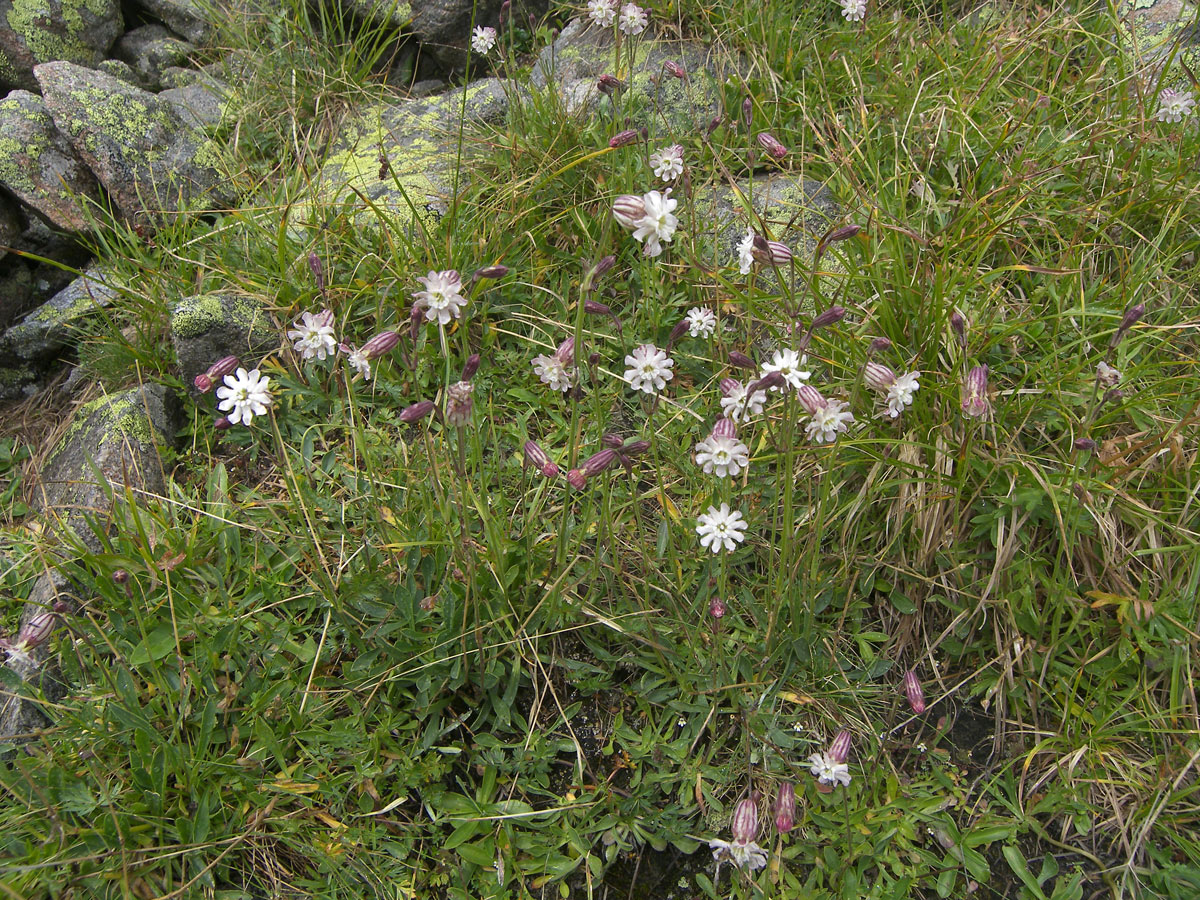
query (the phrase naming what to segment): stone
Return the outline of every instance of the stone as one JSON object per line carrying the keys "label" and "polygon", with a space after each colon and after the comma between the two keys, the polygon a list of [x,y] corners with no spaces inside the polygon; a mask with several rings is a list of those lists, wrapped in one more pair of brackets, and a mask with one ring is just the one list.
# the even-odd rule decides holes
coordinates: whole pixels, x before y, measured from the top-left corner
{"label": "stone", "polygon": [[95,177],[64,135],[59,131],[41,98],[26,91],[14,90],[0,104],[0,184],[53,226],[71,232],[85,232],[91,227],[87,206],[102,204],[100,189]]}
{"label": "stone", "polygon": [[[7,248],[12,247],[18,235],[22,233],[24,227],[19,210],[16,206],[5,197],[0,194],[0,260],[8,253]],[[3,168],[3,148],[6,142],[4,138],[0,138],[0,172]],[[0,128],[4,127],[0,123]],[[0,134],[5,134],[1,130]]]}
{"label": "stone", "polygon": [[[136,0],[136,4],[150,13],[152,17],[164,23],[176,34],[195,44],[206,44],[214,35],[214,28],[210,15],[207,11],[208,0],[153,0]],[[217,8],[224,8],[219,3]]]}
{"label": "stone", "polygon": [[138,76],[129,64],[118,59],[109,58],[103,61],[94,67],[96,70],[112,76],[123,82],[137,87],[141,86]]}
{"label": "stone", "polygon": [[208,76],[200,76],[190,83],[162,91],[158,94],[159,98],[170,102],[185,121],[194,128],[199,129],[215,126],[220,123],[224,115],[230,92],[228,86]]}
{"label": "stone", "polygon": [[77,337],[81,328],[95,311],[109,306],[118,293],[118,289],[108,272],[98,267],[90,267],[81,275],[39,307],[24,317],[19,323],[8,328],[0,338],[0,362],[20,363],[41,361],[50,357],[63,349]]}
{"label": "stone", "polygon": [[0,328],[5,327],[35,305],[34,294],[34,279],[31,267],[22,259],[11,259],[4,262],[0,269]]}
{"label": "stone", "polygon": [[[472,20],[476,27],[490,26],[502,30],[499,17],[502,0],[422,0],[413,6],[410,28],[422,45],[422,52],[431,55],[445,68],[452,71],[462,69],[467,62]],[[550,3],[545,0],[513,0],[510,12],[516,22],[526,25],[530,16],[540,20],[546,13]]]}
{"label": "stone", "polygon": [[[348,123],[322,166],[317,182],[321,203],[351,202],[361,210],[388,213],[401,228],[411,229],[420,223],[433,224],[449,209],[453,188],[458,122],[465,90],[467,124],[503,123],[508,109],[508,91],[520,90],[514,85],[492,77],[431,98],[405,100],[394,104],[373,106]],[[462,181],[469,179],[471,143],[465,140],[463,150]],[[306,212],[299,206],[293,212],[293,223]]]}
{"label": "stone", "polygon": [[112,45],[124,30],[124,24],[119,0],[0,0],[0,89],[19,88],[36,91],[37,84],[32,70],[37,64],[57,60],[65,60],[84,66],[94,66],[104,59]]}
{"label": "stone", "polygon": [[161,91],[163,74],[166,69],[185,66],[197,49],[193,44],[178,39],[164,26],[152,23],[131,30],[121,37],[113,47],[113,55],[128,64],[137,76],[140,86],[151,91]]}
{"label": "stone", "polygon": [[[42,701],[53,703],[65,696],[66,690],[57,661],[53,654],[54,637],[49,640],[34,648],[19,652],[0,650],[0,667],[7,668],[8,681],[15,680],[19,686],[0,690],[0,757],[10,753],[15,743],[30,740],[36,732],[50,724],[43,710]],[[23,607],[20,622],[22,626],[40,612],[54,607],[56,603],[64,604],[70,609],[78,608],[80,602],[68,580],[52,568],[37,578]]]}
{"label": "stone", "polygon": [[196,376],[206,371],[211,364],[227,356],[236,356],[246,364],[246,368],[254,368],[262,357],[279,347],[280,331],[262,303],[249,297],[227,294],[208,294],[183,299],[172,309],[170,320],[171,337],[183,380],[191,391]]}
{"label": "stone", "polygon": [[[550,46],[541,52],[529,79],[534,87],[541,89],[552,84],[569,114],[588,109],[606,109],[615,101],[622,115],[630,115],[630,127],[648,126],[652,135],[665,128],[667,136],[705,131],[713,116],[721,112],[721,84],[737,73],[737,67],[719,50],[694,41],[669,41],[657,38],[641,39],[636,45],[632,71],[622,69],[614,72],[613,30],[601,28],[584,17],[571,21]],[[603,74],[615,75],[632,95],[607,97],[598,90],[598,77]],[[681,64],[686,76],[679,80],[662,68],[668,60]]]}
{"label": "stone", "polygon": [[406,0],[343,0],[343,7],[360,20],[373,24],[392,28],[397,32],[408,27],[413,21],[413,6]]}
{"label": "stone", "polygon": [[[1185,66],[1193,72],[1200,71],[1200,26],[1197,22],[1197,6],[1184,0],[1120,0],[1117,5],[1117,15],[1122,24],[1122,44],[1141,75],[1143,86],[1149,88],[1158,84],[1161,88],[1190,89],[1192,85]],[[1148,100],[1148,115],[1153,115],[1158,105],[1156,97]],[[1171,62],[1168,72],[1162,73],[1162,67],[1169,57]]]}
{"label": "stone", "polygon": [[230,205],[234,197],[220,169],[220,155],[216,146],[188,124],[170,102],[108,76],[67,62],[42,63],[35,70],[46,105],[59,128],[96,175],[118,214],[132,225],[152,232],[169,214]]}

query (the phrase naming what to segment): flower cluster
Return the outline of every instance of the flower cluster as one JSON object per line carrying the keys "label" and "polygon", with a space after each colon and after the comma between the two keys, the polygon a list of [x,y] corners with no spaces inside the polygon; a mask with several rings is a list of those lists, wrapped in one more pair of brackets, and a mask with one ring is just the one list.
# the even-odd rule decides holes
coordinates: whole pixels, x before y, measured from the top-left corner
{"label": "flower cluster", "polygon": [[643,255],[654,258],[662,254],[662,243],[670,243],[678,226],[678,218],[673,214],[678,202],[670,196],[671,188],[661,192],[653,189],[640,197],[633,195],[623,195],[617,198],[613,206],[613,216],[621,226],[632,232],[635,239],[644,244]]}

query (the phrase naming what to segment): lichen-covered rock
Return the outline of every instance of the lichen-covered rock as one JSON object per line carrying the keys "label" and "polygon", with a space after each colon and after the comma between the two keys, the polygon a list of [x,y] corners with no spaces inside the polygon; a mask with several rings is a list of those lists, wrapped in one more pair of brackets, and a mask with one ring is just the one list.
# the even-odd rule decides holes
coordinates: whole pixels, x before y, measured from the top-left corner
{"label": "lichen-covered rock", "polygon": [[407,28],[413,21],[413,6],[406,0],[343,0],[342,6],[359,19],[372,24],[389,27],[398,31]]}
{"label": "lichen-covered rock", "polygon": [[110,273],[93,266],[45,303],[27,315],[17,324],[6,329],[0,339],[0,362],[34,362],[43,360],[60,351],[75,339],[86,320],[98,310],[108,306],[119,293]]}
{"label": "lichen-covered rock", "polygon": [[[715,48],[697,42],[660,40],[645,32],[636,44],[632,69],[625,69],[627,57],[622,53],[622,68],[614,71],[613,32],[582,18],[571,21],[551,45],[542,51],[530,77],[535,89],[553,85],[568,112],[607,106],[615,100],[623,114],[629,113],[632,125],[649,127],[653,134],[665,124],[668,133],[679,134],[704,130],[721,106],[720,85],[736,72],[735,61]],[[611,99],[598,91],[598,77],[603,74],[616,75],[630,95]],[[668,60],[683,66],[685,78],[674,77],[663,69]]]}
{"label": "lichen-covered rock", "polygon": [[261,302],[249,297],[226,294],[210,294],[182,299],[172,311],[170,323],[172,341],[184,382],[190,387],[195,377],[204,372],[215,362],[227,356],[236,356],[252,369],[264,355],[279,347],[280,332]]}
{"label": "lichen-covered rock", "polygon": [[209,127],[219,124],[223,117],[230,94],[228,86],[214,78],[197,73],[197,78],[186,84],[162,91],[158,94],[159,98],[170,102],[188,124],[197,129]]}
{"label": "lichen-covered rock", "polygon": [[35,71],[47,107],[59,128],[96,175],[121,216],[132,223],[153,230],[168,214],[229,205],[233,199],[227,182],[219,168],[220,158],[217,148],[199,132],[189,126],[171,103],[104,74],[65,62],[40,64]]}
{"label": "lichen-covered rock", "polygon": [[[441,65],[449,69],[460,69],[466,64],[472,21],[476,27],[488,26],[500,29],[499,15],[503,0],[422,0],[412,5],[411,30],[422,44],[422,51],[433,55]],[[548,0],[513,0],[510,10],[512,20],[526,25],[531,15],[536,20],[545,15],[549,5]],[[371,2],[371,0],[355,0],[355,2]]]}
{"label": "lichen-covered rock", "polygon": [[[195,0],[135,0],[136,4],[146,10],[155,18],[164,23],[176,34],[195,44],[206,43],[214,34],[214,29],[208,9],[210,5],[206,0],[202,3]],[[213,4],[216,9],[226,8],[223,4]]]}
{"label": "lichen-covered rock", "polygon": [[163,86],[162,80],[165,69],[182,67],[188,63],[196,48],[193,44],[178,39],[164,26],[152,23],[131,30],[121,37],[113,47],[113,55],[128,64],[137,76],[140,85],[150,91],[159,91]]}
{"label": "lichen-covered rock", "polygon": [[[1195,4],[1179,0],[1120,0],[1116,12],[1122,24],[1122,42],[1141,73],[1144,84],[1149,85],[1161,79],[1161,87],[1186,88],[1192,87],[1185,66],[1193,72],[1200,70],[1200,30],[1197,26],[1197,8]],[[1161,66],[1173,53],[1172,64],[1168,73],[1161,73]],[[1158,105],[1152,102],[1151,115]]]}
{"label": "lichen-covered rock", "polygon": [[85,205],[102,203],[98,182],[90,170],[56,126],[41,98],[29,92],[16,90],[0,102],[0,184],[54,226],[67,231],[82,232],[90,225]]}
{"label": "lichen-covered rock", "polygon": [[125,83],[139,87],[141,86],[138,76],[129,64],[119,59],[110,58],[104,60],[93,68],[111,76]]}
{"label": "lichen-covered rock", "polygon": [[37,89],[33,69],[37,64],[57,60],[66,60],[86,66],[94,66],[104,58],[124,27],[119,0],[0,0],[0,88]]}
{"label": "lichen-covered rock", "polygon": [[[469,124],[504,122],[508,107],[507,91],[519,90],[514,84],[492,78],[474,82],[466,87],[430,98],[376,106],[360,114],[342,130],[342,136],[330,152],[317,178],[320,200],[325,203],[356,202],[363,210],[372,207],[391,215],[400,227],[409,228],[415,224],[414,216],[430,224],[448,210],[453,190],[458,120],[466,91],[466,119]],[[463,145],[462,180],[469,178],[471,143],[467,140]],[[293,214],[294,223],[305,211],[298,209]]]}

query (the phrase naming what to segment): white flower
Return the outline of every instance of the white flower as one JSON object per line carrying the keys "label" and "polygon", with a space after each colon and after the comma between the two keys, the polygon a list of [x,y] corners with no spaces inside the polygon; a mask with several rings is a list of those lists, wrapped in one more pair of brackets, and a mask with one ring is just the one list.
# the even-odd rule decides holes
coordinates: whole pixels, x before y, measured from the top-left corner
{"label": "white flower", "polygon": [[701,546],[710,549],[714,554],[722,550],[733,551],[739,543],[744,541],[747,524],[739,510],[730,511],[728,504],[723,502],[719,508],[708,506],[707,513],[698,516],[696,531],[700,539]]}
{"label": "white flower", "polygon": [[1161,122],[1176,123],[1193,114],[1196,103],[1191,91],[1178,91],[1168,88],[1161,91],[1159,98],[1159,107],[1154,117]]}
{"label": "white flower", "polygon": [[711,434],[696,444],[696,462],[707,475],[715,473],[718,477],[735,476],[743,469],[747,467],[749,462],[748,447],[736,437],[721,436]]}
{"label": "white flower", "polygon": [[649,163],[655,175],[665,182],[672,182],[683,173],[683,148],[679,145],[673,145],[653,153],[649,158]]}
{"label": "white flower", "polygon": [[481,55],[485,55],[490,52],[495,45],[497,40],[497,32],[495,28],[489,27],[476,27],[473,32],[471,40],[471,48],[473,52]]}
{"label": "white flower", "polygon": [[744,843],[736,842],[727,842],[716,838],[708,842],[714,858],[718,863],[729,862],[738,867],[752,871],[766,866],[769,853],[754,842]]}
{"label": "white flower", "polygon": [[748,229],[746,234],[737,247],[739,267],[739,272],[743,275],[749,274],[753,266],[754,260],[753,256],[754,232],[752,229]]}
{"label": "white flower", "polygon": [[813,412],[806,426],[806,432],[809,439],[815,443],[834,442],[840,432],[845,432],[848,428],[848,424],[854,421],[853,413],[843,409],[847,405],[842,401],[834,399],[826,399],[824,405]]}
{"label": "white flower", "polygon": [[633,3],[627,3],[621,7],[618,29],[623,33],[630,36],[639,34],[646,29],[648,22],[647,13],[640,7]]}
{"label": "white flower", "polygon": [[851,777],[848,766],[845,762],[840,762],[822,753],[814,753],[809,758],[811,774],[817,777],[819,783],[833,786],[839,784],[847,787],[851,782]]}
{"label": "white flower", "polygon": [[777,371],[783,376],[788,385],[794,389],[798,389],[802,383],[811,378],[812,372],[803,368],[807,361],[807,357],[799,354],[794,350],[786,348],[774,352],[771,362],[763,364],[761,374],[764,376]]}
{"label": "white flower", "polygon": [[633,390],[653,394],[663,389],[668,381],[673,378],[673,359],[669,358],[666,352],[651,344],[642,344],[633,350],[632,354],[626,356],[624,362],[629,367],[622,376]]}
{"label": "white flower", "polygon": [[218,410],[228,413],[228,420],[235,425],[241,423],[249,426],[255,415],[265,415],[274,402],[270,392],[270,378],[261,376],[258,368],[250,371],[239,367],[234,374],[224,376],[224,385],[217,388]]}
{"label": "white flower", "polygon": [[294,349],[305,361],[314,358],[321,360],[335,353],[337,344],[332,326],[333,316],[328,309],[316,314],[305,312],[294,324],[294,329],[287,332],[287,337],[294,342]]}
{"label": "white flower", "polygon": [[588,13],[590,18],[600,26],[606,28],[611,28],[616,19],[618,5],[616,0],[588,0]]}
{"label": "white flower", "polygon": [[841,12],[845,19],[850,22],[855,22],[860,21],[865,17],[867,9],[867,0],[838,0],[842,8]]}
{"label": "white flower", "polygon": [[918,380],[920,376],[918,372],[910,372],[898,376],[889,387],[886,394],[887,410],[887,415],[893,418],[898,417],[906,407],[912,405],[915,393],[919,388]]}
{"label": "white flower", "polygon": [[645,210],[645,214],[633,232],[633,237],[640,242],[645,241],[643,256],[656,257],[662,253],[660,242],[671,242],[679,221],[673,213],[678,201],[670,197],[670,188],[663,192],[651,191],[643,195],[642,199]]}
{"label": "white flower", "polygon": [[730,387],[727,394],[721,398],[720,404],[724,416],[737,423],[744,421],[749,421],[752,417],[762,415],[767,398],[766,391],[756,390],[747,403],[747,387],[739,382]]}
{"label": "white flower", "polygon": [[426,318],[429,322],[437,321],[439,325],[446,325],[451,319],[461,317],[461,311],[467,300],[462,294],[461,276],[453,269],[438,272],[430,271],[427,276],[417,278],[426,288],[413,294],[417,305],[424,307]]}
{"label": "white flower", "polygon": [[535,375],[552,390],[564,392],[569,390],[573,373],[573,367],[564,364],[557,354],[539,355],[532,359]]}
{"label": "white flower", "polygon": [[354,349],[348,355],[347,360],[350,366],[366,381],[371,380],[371,367],[369,358],[365,352],[361,349]]}
{"label": "white flower", "polygon": [[690,337],[696,338],[708,338],[714,333],[716,325],[716,318],[714,313],[706,307],[695,307],[689,310],[685,318],[687,322]]}

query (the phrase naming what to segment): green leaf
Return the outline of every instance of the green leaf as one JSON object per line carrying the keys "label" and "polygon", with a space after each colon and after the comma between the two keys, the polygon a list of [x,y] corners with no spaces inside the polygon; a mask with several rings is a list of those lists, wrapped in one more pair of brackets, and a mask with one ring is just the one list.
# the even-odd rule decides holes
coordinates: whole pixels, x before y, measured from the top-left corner
{"label": "green leaf", "polygon": [[1048,900],[1037,881],[1028,868],[1026,861],[1019,849],[1012,845],[1006,845],[1003,849],[1003,854],[1013,872],[1038,900]]}
{"label": "green leaf", "polygon": [[129,665],[134,666],[143,665],[151,661],[157,661],[164,658],[175,649],[175,640],[172,628],[168,625],[161,625],[149,633],[130,654]]}

